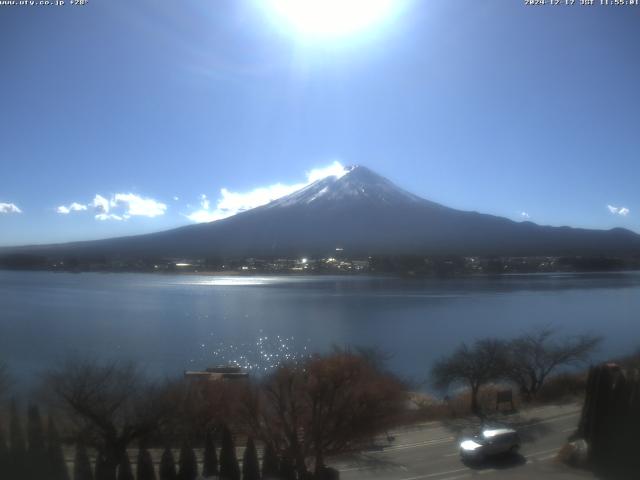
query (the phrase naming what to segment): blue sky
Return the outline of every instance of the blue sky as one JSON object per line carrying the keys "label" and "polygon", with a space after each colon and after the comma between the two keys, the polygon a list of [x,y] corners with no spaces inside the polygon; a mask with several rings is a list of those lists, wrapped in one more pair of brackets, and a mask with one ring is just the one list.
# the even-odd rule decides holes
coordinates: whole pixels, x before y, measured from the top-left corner
{"label": "blue sky", "polygon": [[303,184],[337,163],[365,165],[420,196],[457,208],[480,211],[522,220],[524,211],[536,223],[604,228],[621,226],[640,232],[640,137],[639,133],[640,97],[640,7],[529,7],[513,0],[403,1],[393,14],[352,35],[309,37],[294,29],[256,0],[182,0],[177,2],[92,0],[84,7],[0,7],[0,245],[91,239],[154,231],[214,218]]}

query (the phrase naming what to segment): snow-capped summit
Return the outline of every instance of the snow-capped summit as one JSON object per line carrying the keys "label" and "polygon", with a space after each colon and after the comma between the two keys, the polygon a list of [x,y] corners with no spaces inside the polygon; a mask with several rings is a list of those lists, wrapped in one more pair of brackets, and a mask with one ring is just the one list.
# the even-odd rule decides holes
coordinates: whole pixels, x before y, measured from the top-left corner
{"label": "snow-capped summit", "polygon": [[345,172],[339,176],[330,176],[317,181],[292,194],[271,202],[267,207],[286,207],[308,205],[325,206],[329,203],[348,202],[367,203],[371,206],[377,204],[394,205],[411,204],[427,201],[400,188],[387,179],[360,165],[345,167]]}

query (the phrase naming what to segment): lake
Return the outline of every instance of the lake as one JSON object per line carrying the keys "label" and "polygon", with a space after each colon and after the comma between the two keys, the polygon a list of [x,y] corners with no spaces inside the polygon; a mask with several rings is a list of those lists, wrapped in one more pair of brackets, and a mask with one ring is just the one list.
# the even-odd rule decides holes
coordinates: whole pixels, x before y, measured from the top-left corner
{"label": "lake", "polygon": [[0,271],[0,358],[9,364],[13,375],[22,386],[35,381],[38,373],[70,357],[121,358],[138,362],[151,375],[171,375],[233,360],[256,371],[265,371],[282,359],[295,358],[308,352],[325,351],[334,345],[377,346],[393,355],[388,364],[395,372],[419,382],[425,380],[434,360],[455,348],[461,342],[487,336],[510,337],[538,326],[554,326],[563,334],[596,333],[606,337],[596,359],[630,353],[640,346],[640,273],[596,274],[545,274],[447,279],[409,279],[364,276],[316,277],[264,277],[128,274],[25,272]]}

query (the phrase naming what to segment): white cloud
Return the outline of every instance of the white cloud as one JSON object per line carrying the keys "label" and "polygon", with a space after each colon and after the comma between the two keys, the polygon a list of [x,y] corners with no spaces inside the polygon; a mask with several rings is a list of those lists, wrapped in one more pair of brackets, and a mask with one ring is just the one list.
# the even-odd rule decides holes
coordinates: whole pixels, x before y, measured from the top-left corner
{"label": "white cloud", "polygon": [[175,201],[179,201],[179,197],[177,196],[173,196],[173,200]]}
{"label": "white cloud", "polygon": [[67,206],[63,205],[57,207],[56,212],[62,214],[69,214],[70,212],[77,211],[85,211],[88,209],[87,205],[82,204],[75,202],[74,202]]}
{"label": "white cloud", "polygon": [[626,207],[618,207],[611,205],[607,205],[607,207],[610,213],[614,215],[624,216],[625,217],[630,213],[630,209]]}
{"label": "white cloud", "polygon": [[0,214],[17,213],[22,213],[21,209],[16,205],[12,203],[0,203]]}
{"label": "white cloud", "polygon": [[146,198],[132,193],[117,193],[108,198],[96,193],[93,200],[88,204],[83,204],[74,202],[67,206],[63,205],[58,207],[56,211],[61,214],[68,214],[72,212],[86,211],[91,207],[94,213],[95,219],[100,221],[111,220],[126,220],[133,216],[143,216],[151,218],[165,214],[168,205],[150,198]]}
{"label": "white cloud", "polygon": [[126,215],[131,216],[143,216],[152,218],[158,216],[164,215],[167,208],[166,204],[162,203],[150,198],[144,198],[131,193],[118,193],[113,196],[110,203],[111,207],[126,207]]}
{"label": "white cloud", "polygon": [[113,220],[120,221],[125,220],[129,218],[130,217],[126,215],[120,216],[121,215],[103,213],[99,213],[95,215],[95,219],[100,221]]}
{"label": "white cloud", "polygon": [[307,172],[307,185],[321,179],[325,178],[329,176],[334,176],[340,178],[349,171],[338,161],[334,161],[333,163],[325,167],[317,168]]}
{"label": "white cloud", "polygon": [[98,194],[96,194],[93,200],[90,205],[95,208],[95,211],[99,214],[105,214],[109,212],[110,208],[110,202],[104,197]]}
{"label": "white cloud", "polygon": [[524,211],[523,211],[521,212],[520,213],[520,217],[524,219],[530,219],[530,214]]}
{"label": "white cloud", "polygon": [[316,181],[331,176],[342,177],[347,171],[344,166],[335,160],[332,164],[306,172],[306,181],[294,184],[286,184],[278,183],[263,187],[256,188],[247,192],[234,192],[222,187],[215,209],[211,209],[209,199],[203,194],[200,198],[200,209],[186,216],[194,222],[199,223],[214,221],[229,217],[241,212],[264,205],[294,192]]}
{"label": "white cloud", "polygon": [[191,220],[196,223],[204,223],[213,221],[225,217],[219,217],[216,212],[212,212],[205,210],[198,210],[186,216]]}

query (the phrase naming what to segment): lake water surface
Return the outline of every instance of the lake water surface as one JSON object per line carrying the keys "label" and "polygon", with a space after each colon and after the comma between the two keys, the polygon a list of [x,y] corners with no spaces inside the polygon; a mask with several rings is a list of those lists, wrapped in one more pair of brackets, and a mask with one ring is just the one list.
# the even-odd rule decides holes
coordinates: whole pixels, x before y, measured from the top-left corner
{"label": "lake water surface", "polygon": [[556,326],[564,334],[594,333],[606,336],[597,359],[631,352],[640,346],[640,273],[585,275],[556,274],[414,280],[364,276],[342,277],[236,277],[179,275],[24,272],[0,271],[0,360],[7,362],[20,383],[28,383],[37,373],[71,356],[130,359],[138,362],[150,373],[164,376],[234,360],[255,370],[265,370],[282,358],[292,358],[311,351],[325,351],[333,345],[377,346],[392,354],[390,366],[397,372],[418,381],[424,380],[434,359],[448,353],[460,343],[485,336],[511,337],[536,326]]}

